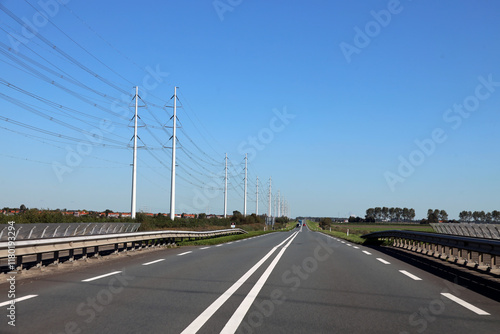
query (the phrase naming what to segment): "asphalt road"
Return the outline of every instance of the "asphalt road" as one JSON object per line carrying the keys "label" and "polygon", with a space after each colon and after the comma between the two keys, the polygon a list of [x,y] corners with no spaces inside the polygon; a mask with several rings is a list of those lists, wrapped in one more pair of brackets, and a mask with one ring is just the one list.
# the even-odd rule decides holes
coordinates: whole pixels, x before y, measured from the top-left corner
{"label": "asphalt road", "polygon": [[[186,247],[149,252],[131,257],[122,257],[96,265],[84,266],[77,270],[58,273],[18,285],[16,289],[16,298],[33,296],[15,303],[15,327],[8,325],[9,304],[1,306],[0,333],[253,333],[497,333],[500,327],[500,303],[385,254],[372,249],[353,245],[304,228],[288,232],[279,232],[231,243],[208,247]],[[0,305],[8,301],[9,284],[1,284],[0,289]]]}

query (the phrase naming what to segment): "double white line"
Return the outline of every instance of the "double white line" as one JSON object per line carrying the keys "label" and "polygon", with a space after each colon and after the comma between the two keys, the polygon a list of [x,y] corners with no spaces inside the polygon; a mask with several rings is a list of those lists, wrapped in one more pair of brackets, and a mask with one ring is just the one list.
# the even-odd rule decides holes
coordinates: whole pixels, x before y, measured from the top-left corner
{"label": "double white line", "polygon": [[276,246],[269,252],[226,291],[192,322],[181,334],[193,334],[197,332],[213,315],[251,276],[279,247],[286,243],[279,253],[259,279],[252,289],[240,305],[221,332],[222,333],[234,333],[240,324],[255,299],[267,280],[276,265],[286,249],[297,235],[298,232],[294,232],[292,235]]}

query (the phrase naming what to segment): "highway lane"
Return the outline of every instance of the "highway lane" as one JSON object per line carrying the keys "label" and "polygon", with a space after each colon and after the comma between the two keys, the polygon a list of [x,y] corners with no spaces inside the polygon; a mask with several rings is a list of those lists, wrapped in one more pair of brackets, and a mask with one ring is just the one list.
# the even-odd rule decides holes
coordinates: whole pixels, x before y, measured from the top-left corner
{"label": "highway lane", "polygon": [[[281,232],[219,246],[167,249],[119,259],[69,272],[46,277],[18,286],[17,296],[34,295],[38,296],[16,304],[17,321],[15,329],[7,325],[7,319],[0,323],[0,333],[182,333],[220,333],[331,333],[421,333],[425,332],[488,333],[496,332],[500,324],[500,304],[494,301],[374,250],[340,241],[305,228],[301,231]],[[456,296],[490,315],[480,315],[452,300]],[[6,285],[0,285],[0,302],[7,300]]]}

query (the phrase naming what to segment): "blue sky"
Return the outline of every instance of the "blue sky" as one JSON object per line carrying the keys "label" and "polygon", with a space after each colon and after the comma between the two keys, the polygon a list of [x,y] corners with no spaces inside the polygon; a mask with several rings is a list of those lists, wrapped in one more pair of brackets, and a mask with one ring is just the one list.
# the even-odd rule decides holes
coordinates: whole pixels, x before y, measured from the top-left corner
{"label": "blue sky", "polygon": [[[176,212],[223,213],[224,154],[228,153],[230,169],[228,211],[243,210],[243,154],[249,153],[248,213],[255,212],[256,176],[260,178],[259,213],[267,212],[269,177],[274,197],[279,189],[291,207],[291,215],[331,216],[364,215],[367,208],[379,206],[415,208],[418,219],[425,216],[428,208],[445,210],[455,219],[461,210],[497,211],[500,180],[497,176],[500,109],[500,42],[497,37],[500,4],[493,1],[381,1],[359,2],[333,1],[141,1],[67,1],[1,0],[0,17],[0,97],[1,185],[0,206],[101,210],[130,211],[132,127],[134,85],[147,106],[139,109],[141,147],[138,153],[137,210],[169,213],[170,191],[170,139],[171,109],[174,86],[179,86],[179,140]],[[35,35],[22,25],[36,28]],[[90,132],[103,137],[87,137]]]}

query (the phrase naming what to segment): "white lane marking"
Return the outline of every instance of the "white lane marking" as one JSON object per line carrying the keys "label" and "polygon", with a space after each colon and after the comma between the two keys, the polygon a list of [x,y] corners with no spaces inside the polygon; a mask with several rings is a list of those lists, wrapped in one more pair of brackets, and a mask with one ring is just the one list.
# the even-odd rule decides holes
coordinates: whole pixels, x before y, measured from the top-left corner
{"label": "white lane marking", "polygon": [[228,244],[228,245],[233,243],[234,242],[230,242],[226,244]]}
{"label": "white lane marking", "polygon": [[113,272],[106,274],[94,277],[87,279],[81,281],[83,282],[88,282],[96,280],[102,278],[114,275],[122,272],[120,271],[117,271]]}
{"label": "white lane marking", "polygon": [[279,247],[285,243],[291,238],[299,232],[295,232],[291,235],[282,242],[273,248],[260,260],[235,283],[218,298],[189,325],[181,334],[193,334],[197,332],[213,315],[241,286],[245,283],[248,279]]}
{"label": "white lane marking", "polygon": [[219,247],[223,246],[223,244],[219,244],[214,247]]}
{"label": "white lane marking", "polygon": [[400,270],[398,271],[405,275],[415,280],[423,280],[417,276],[410,273],[404,270]]}
{"label": "white lane marking", "polygon": [[290,239],[286,245],[282,248],[278,254],[273,260],[266,270],[255,284],[251,290],[234,313],[220,333],[223,334],[235,333],[237,329],[253,303],[280,259],[288,247],[292,242],[297,235]]}
{"label": "white lane marking", "polygon": [[348,243],[349,244],[345,244],[348,246],[352,246],[352,245]]}
{"label": "white lane marking", "polygon": [[391,263],[381,258],[376,258],[376,259],[384,264],[389,264]]}
{"label": "white lane marking", "polygon": [[341,241],[341,243],[345,244],[346,242],[345,241]]}
{"label": "white lane marking", "polygon": [[354,249],[361,249],[357,246],[353,246]]}
{"label": "white lane marking", "polygon": [[181,253],[176,256],[182,256],[193,252],[191,251],[186,251],[188,252]]}
{"label": "white lane marking", "polygon": [[21,301],[33,298],[39,296],[37,295],[26,295],[28,296],[21,297],[5,302],[0,303],[0,307],[6,306],[7,305],[11,305],[12,303],[16,303]]}
{"label": "white lane marking", "polygon": [[449,293],[441,293],[441,295],[442,295],[457,303],[466,308],[479,315],[490,315],[489,313],[465,301]]}
{"label": "white lane marking", "polygon": [[362,252],[366,254],[367,255],[373,255],[369,252],[364,250]]}
{"label": "white lane marking", "polygon": [[203,250],[211,248],[212,247],[202,247],[204,248],[200,248],[200,250]]}
{"label": "white lane marking", "polygon": [[160,262],[166,260],[164,259],[160,259],[146,263],[142,264],[143,265],[145,266]]}

